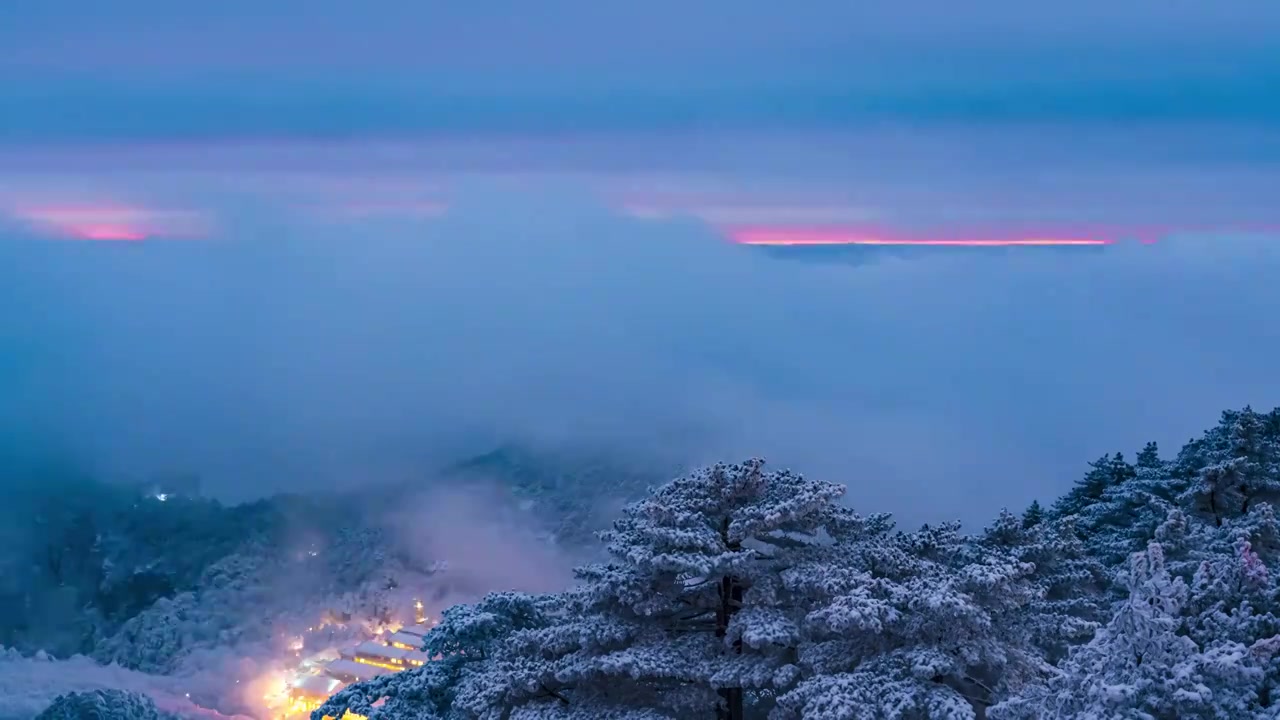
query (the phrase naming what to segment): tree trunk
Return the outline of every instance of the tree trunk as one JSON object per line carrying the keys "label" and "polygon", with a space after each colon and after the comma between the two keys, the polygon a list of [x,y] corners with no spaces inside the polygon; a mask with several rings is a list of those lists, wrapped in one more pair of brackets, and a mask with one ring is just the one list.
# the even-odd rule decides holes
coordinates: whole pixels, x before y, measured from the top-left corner
{"label": "tree trunk", "polygon": [[[742,604],[743,588],[736,578],[727,576],[722,579],[720,591],[720,606],[717,613],[717,637],[724,638],[727,634],[729,622]],[[744,716],[743,692],[741,688],[723,688],[718,691],[722,700],[717,710],[717,720],[743,720]],[[735,640],[733,644],[734,652],[740,654],[742,649],[741,640]]]}
{"label": "tree trunk", "polygon": [[[721,581],[719,592],[719,606],[717,610],[716,637],[721,638],[726,637],[731,619],[741,606],[743,595],[743,587],[737,578],[730,576],[724,576]],[[722,700],[717,707],[717,720],[743,720],[744,716],[743,688],[721,688],[718,692]],[[726,517],[721,524],[721,535],[726,547],[731,550],[739,550],[739,544],[728,540],[728,527],[729,521]],[[733,644],[733,653],[740,654],[742,650],[741,640],[735,640]]]}

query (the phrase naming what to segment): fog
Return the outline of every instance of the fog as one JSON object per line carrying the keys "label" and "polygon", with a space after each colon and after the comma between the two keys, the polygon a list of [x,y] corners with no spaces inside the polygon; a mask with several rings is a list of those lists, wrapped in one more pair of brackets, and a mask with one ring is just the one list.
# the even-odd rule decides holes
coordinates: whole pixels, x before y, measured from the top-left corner
{"label": "fog", "polygon": [[194,704],[183,690],[183,681],[138,672],[115,665],[103,666],[81,656],[62,662],[55,662],[46,657],[25,658],[10,649],[0,652],[0,718],[7,720],[22,720],[38,716],[61,694],[76,692],[88,692],[104,689],[126,690],[143,693],[153,700],[159,710],[187,718],[250,720],[244,715],[225,715]]}
{"label": "fog", "polygon": [[536,593],[553,593],[573,585],[573,563],[572,550],[558,549],[540,537],[531,519],[501,511],[503,494],[498,486],[483,485],[465,487],[439,487],[407,498],[403,507],[389,518],[389,527],[399,543],[421,567],[431,567],[438,562],[445,572],[446,583],[434,597],[429,597],[428,616],[437,618],[444,609],[463,602],[477,602],[485,593],[506,590]]}
{"label": "fog", "polygon": [[[9,451],[64,458],[113,480],[180,471],[200,473],[207,491],[233,502],[280,491],[344,488],[431,474],[449,462],[507,441],[605,448],[636,458],[689,463],[754,455],[851,486],[850,502],[862,511],[891,510],[908,522],[954,518],[980,525],[1000,507],[1053,499],[1103,452],[1132,452],[1153,438],[1172,450],[1230,406],[1280,404],[1271,359],[1280,342],[1274,321],[1280,260],[1272,240],[1220,233],[1185,234],[1151,245],[1119,244],[1098,255],[1026,250],[997,255],[958,252],[858,265],[787,262],[728,242],[714,228],[691,216],[644,220],[623,215],[588,183],[558,175],[516,182],[483,176],[462,177],[444,193],[449,212],[438,217],[325,219],[290,211],[271,197],[156,175],[135,182],[134,194],[198,196],[220,222],[204,239],[131,243],[50,241],[13,224],[0,247],[0,432]],[[1256,199],[1267,187],[1255,182],[1239,192]]]}

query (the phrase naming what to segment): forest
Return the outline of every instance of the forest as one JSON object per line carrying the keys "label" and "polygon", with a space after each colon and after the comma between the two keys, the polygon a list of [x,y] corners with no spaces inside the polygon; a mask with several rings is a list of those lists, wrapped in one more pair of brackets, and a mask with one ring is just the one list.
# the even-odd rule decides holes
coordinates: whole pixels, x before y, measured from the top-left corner
{"label": "forest", "polygon": [[[1278,718],[1280,587],[1269,568],[1280,560],[1280,527],[1272,505],[1280,494],[1280,411],[1224,411],[1218,423],[1170,454],[1150,442],[1135,453],[1100,456],[1064,496],[1025,508],[994,510],[986,528],[965,529],[955,522],[898,529],[890,515],[858,513],[858,477],[818,480],[753,459],[676,472],[509,447],[452,466],[443,477],[457,488],[480,476],[503,479],[491,503],[509,513],[497,528],[537,528],[512,537],[512,549],[548,543],[577,563],[561,589],[503,587],[501,573],[464,580],[385,523],[408,491],[389,487],[353,497],[280,497],[228,507],[189,493],[99,483],[51,468],[24,468],[23,477],[37,477],[7,509],[0,642],[12,656],[47,655],[62,663],[76,655],[166,678],[210,669],[210,657],[262,655],[282,629],[338,602],[352,614],[376,616],[401,587],[435,587],[441,615],[423,643],[432,663],[345,687],[311,715],[314,720],[351,714],[382,720],[537,718],[856,720],[1092,718]],[[140,694],[98,689],[58,696],[43,717],[76,717],[73,704],[122,709],[115,718],[165,715]],[[201,705],[243,713],[215,683]]]}

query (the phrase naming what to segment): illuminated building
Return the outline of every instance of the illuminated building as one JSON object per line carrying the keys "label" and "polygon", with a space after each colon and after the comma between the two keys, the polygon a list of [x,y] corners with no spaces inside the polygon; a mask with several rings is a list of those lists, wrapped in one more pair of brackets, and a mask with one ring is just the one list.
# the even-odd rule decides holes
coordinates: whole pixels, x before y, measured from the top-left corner
{"label": "illuminated building", "polygon": [[392,647],[408,651],[412,651],[421,650],[423,643],[423,636],[402,629],[391,635],[387,640]]}
{"label": "illuminated building", "polygon": [[380,667],[343,658],[332,662],[325,666],[324,672],[332,677],[347,683],[361,682],[381,676],[393,671]]}
{"label": "illuminated building", "polygon": [[301,679],[290,688],[289,695],[290,702],[289,714],[294,714],[313,711],[344,686],[343,681],[331,676],[313,675]]}
{"label": "illuminated building", "polygon": [[424,652],[419,650],[407,651],[404,660],[407,665],[416,667],[420,667],[432,659],[426,652]]}
{"label": "illuminated building", "polygon": [[359,662],[386,668],[392,670],[398,670],[403,669],[406,650],[372,641],[366,641],[357,646],[351,654],[353,659]]}

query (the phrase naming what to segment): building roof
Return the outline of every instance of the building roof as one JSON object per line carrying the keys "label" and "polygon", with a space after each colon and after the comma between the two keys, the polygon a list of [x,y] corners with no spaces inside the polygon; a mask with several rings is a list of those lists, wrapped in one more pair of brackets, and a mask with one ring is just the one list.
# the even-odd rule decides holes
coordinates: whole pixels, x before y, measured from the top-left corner
{"label": "building roof", "polygon": [[423,624],[402,627],[396,634],[408,634],[417,636],[420,638],[426,635],[431,630],[430,626]]}
{"label": "building roof", "polygon": [[411,663],[424,664],[430,661],[431,657],[428,653],[421,651],[407,651],[404,660]]}
{"label": "building roof", "polygon": [[331,676],[319,675],[312,675],[304,678],[293,686],[292,693],[296,696],[303,696],[320,699],[326,699],[340,689],[344,683],[340,680]]}
{"label": "building roof", "polygon": [[391,643],[397,643],[411,646],[416,649],[422,647],[423,639],[421,636],[408,632],[402,630],[393,634],[386,639]]}
{"label": "building roof", "polygon": [[386,669],[346,659],[340,659],[328,664],[324,669],[327,674],[339,679],[352,678],[359,681],[372,679],[393,672]]}
{"label": "building roof", "polygon": [[355,647],[355,653],[359,655],[399,660],[404,658],[406,651],[400,648],[396,648],[373,641],[366,641]]}

